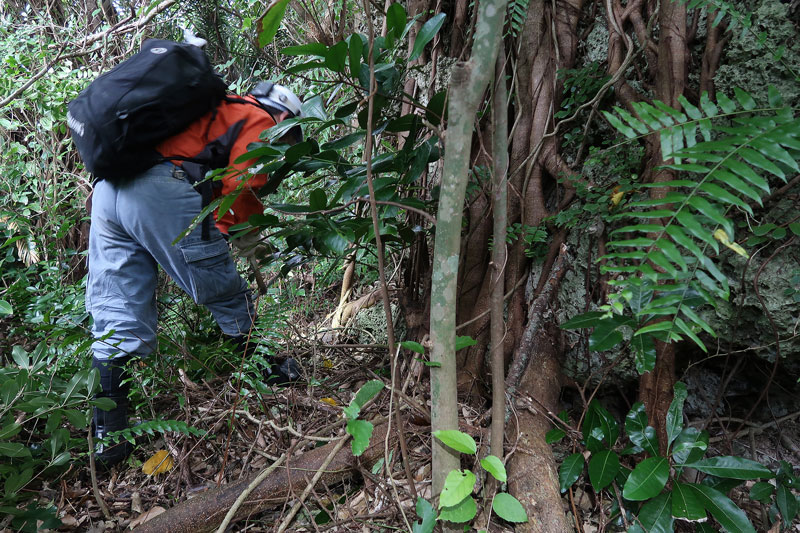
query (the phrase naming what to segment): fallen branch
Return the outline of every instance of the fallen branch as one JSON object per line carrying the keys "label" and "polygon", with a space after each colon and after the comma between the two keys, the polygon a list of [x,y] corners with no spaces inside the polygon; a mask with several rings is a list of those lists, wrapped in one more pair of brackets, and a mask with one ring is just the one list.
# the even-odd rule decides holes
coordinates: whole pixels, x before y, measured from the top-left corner
{"label": "fallen branch", "polygon": [[[232,522],[283,504],[295,492],[310,485],[309,472],[319,473],[318,481],[330,485],[347,479],[357,472],[359,463],[370,466],[383,456],[383,441],[386,437],[389,424],[383,423],[375,427],[368,449],[356,459],[349,448],[342,448],[340,442],[333,442],[286,460],[286,467],[274,470],[246,497],[233,517]],[[198,533],[214,531],[242,493],[252,483],[256,476],[252,476],[208,491],[181,503],[136,528],[136,533]],[[341,448],[335,452],[329,464],[325,466],[326,459],[337,446]],[[390,432],[389,439],[395,439],[395,432]]]}

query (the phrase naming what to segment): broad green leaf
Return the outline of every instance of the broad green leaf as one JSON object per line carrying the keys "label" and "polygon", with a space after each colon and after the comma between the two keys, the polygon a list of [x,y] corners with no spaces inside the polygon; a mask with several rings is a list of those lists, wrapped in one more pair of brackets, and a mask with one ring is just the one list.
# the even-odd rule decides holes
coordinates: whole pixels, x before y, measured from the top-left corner
{"label": "broad green leaf", "polygon": [[502,461],[497,456],[489,455],[481,460],[481,466],[496,479],[501,482],[506,482],[507,478],[507,475],[505,467]]}
{"label": "broad green leaf", "polygon": [[730,533],[755,533],[755,530],[744,512],[722,493],[710,487],[699,484],[686,484],[685,486],[694,491],[697,498],[706,510]]}
{"label": "broad green leaf", "polygon": [[675,482],[673,486],[672,495],[672,515],[677,518],[681,518],[692,521],[702,520],[707,517],[706,511],[691,489],[682,483]]}
{"label": "broad green leaf", "polygon": [[674,386],[674,395],[666,416],[666,426],[668,441],[667,445],[670,446],[683,429],[683,405],[687,396],[687,392],[686,385],[681,382],[676,382]]}
{"label": "broad green leaf", "polygon": [[26,369],[30,367],[30,358],[28,353],[19,345],[15,345],[12,349],[12,356],[17,365],[22,369]]}
{"label": "broad green leaf", "polygon": [[13,314],[13,309],[12,305],[8,302],[4,300],[0,300],[0,316],[8,316]]}
{"label": "broad green leaf", "polygon": [[278,0],[269,6],[262,20],[262,28],[258,36],[259,47],[264,47],[270,43],[274,38],[280,26],[289,0]]}
{"label": "broad green leaf", "polygon": [[643,533],[673,533],[673,529],[674,520],[671,513],[671,493],[663,493],[644,504],[639,512],[637,519],[641,526]]}
{"label": "broad green leaf", "polygon": [[473,438],[467,434],[457,430],[439,430],[434,432],[434,436],[444,444],[453,449],[462,453],[471,454],[475,454],[477,450],[477,446]]}
{"label": "broad green leaf", "polygon": [[282,49],[281,53],[285,55],[298,56],[307,55],[311,55],[320,57],[324,57],[327,47],[324,43],[313,42],[300,45],[287,47]]}
{"label": "broad green leaf", "polygon": [[658,442],[656,432],[654,428],[648,425],[648,419],[644,405],[641,401],[634,404],[626,417],[625,423],[625,427],[628,437],[633,443],[646,451],[652,456],[658,455]]}
{"label": "broad green leaf", "polygon": [[403,6],[399,3],[395,2],[389,8],[386,13],[387,27],[387,34],[389,33],[393,34],[394,39],[400,39],[403,35],[404,29],[407,22],[407,15]]}
{"label": "broad green leaf", "polygon": [[619,459],[616,453],[610,450],[606,450],[593,454],[589,462],[588,469],[590,481],[595,492],[599,492],[613,481],[619,471]]}
{"label": "broad green leaf", "polygon": [[769,469],[757,462],[737,456],[719,456],[705,459],[686,464],[685,466],[719,477],[741,480],[748,480],[762,478],[770,478],[775,476]]}
{"label": "broad green leaf", "polygon": [[355,34],[351,36],[349,43],[348,59],[351,77],[355,80],[359,80],[359,75],[361,71],[363,48],[364,50],[364,43],[359,34]]}
{"label": "broad green leaf", "polygon": [[15,442],[0,442],[0,455],[8,457],[16,458],[23,457],[30,457],[31,453],[23,444]]}
{"label": "broad green leaf", "polygon": [[776,498],[776,504],[783,518],[784,524],[791,524],[798,512],[798,502],[791,490],[782,483],[779,483],[777,487]]}
{"label": "broad green leaf", "polygon": [[460,503],[472,493],[476,479],[475,475],[470,470],[452,470],[446,478],[440,497],[439,508],[456,506]]}
{"label": "broad green leaf", "polygon": [[432,504],[420,496],[417,500],[416,509],[417,515],[423,520],[420,522],[415,522],[412,526],[412,533],[432,533],[435,526],[437,516],[435,509]]}
{"label": "broad green leaf", "polygon": [[632,501],[642,501],[650,499],[659,494],[664,487],[668,479],[669,473],[669,463],[666,458],[660,457],[652,457],[644,460],[636,466],[629,476],[623,488],[623,494],[624,498]]}
{"label": "broad green leaf", "polygon": [[324,210],[327,206],[327,198],[326,194],[324,190],[320,188],[316,188],[309,193],[309,205],[312,211],[317,211]]}
{"label": "broad green leaf", "polygon": [[352,419],[347,421],[346,432],[351,435],[353,439],[351,445],[353,455],[357,457],[364,453],[368,446],[374,428],[371,423],[363,420],[356,419]]}
{"label": "broad green leaf", "polygon": [[656,356],[656,350],[654,341],[652,336],[647,334],[640,334],[632,337],[631,344],[634,351],[635,362],[636,370],[640,375],[653,370],[655,366]]}
{"label": "broad green leaf", "polygon": [[99,397],[93,399],[89,401],[89,404],[99,409],[104,411],[108,411],[116,407],[116,403],[112,399],[103,397]]}
{"label": "broad green leaf", "polygon": [[499,493],[495,495],[492,503],[492,507],[495,513],[501,518],[509,522],[518,523],[528,522],[528,518],[525,510],[521,503],[512,495],[505,493]]}
{"label": "broad green leaf", "polygon": [[10,406],[15,400],[17,396],[20,392],[20,387],[15,380],[8,380],[0,386],[0,399],[4,406]]}
{"label": "broad green leaf", "polygon": [[691,427],[687,427],[676,438],[672,448],[672,456],[674,461],[677,465],[681,465],[687,462],[692,462],[701,458],[707,449],[709,438],[708,432]]}
{"label": "broad green leaf", "polygon": [[467,522],[473,519],[477,513],[477,505],[475,500],[471,496],[467,496],[455,505],[451,506],[440,507],[440,513],[438,518],[441,520],[457,523],[462,523]]}
{"label": "broad green leaf", "polygon": [[361,409],[366,403],[377,395],[386,385],[380,380],[370,380],[363,385],[356,394],[352,402],[356,404]]}
{"label": "broad green leaf", "polygon": [[27,468],[21,471],[12,472],[6,479],[4,486],[4,496],[9,498],[15,494],[27,484],[33,477],[33,468]]}
{"label": "broad green leaf", "polygon": [[422,53],[425,47],[434,37],[441,27],[446,17],[446,13],[439,13],[424,23],[417,36],[411,54],[408,58],[409,63],[417,59]]}
{"label": "broad green leaf", "polygon": [[8,424],[0,429],[0,441],[4,440],[8,440],[20,432],[23,426],[18,422],[13,422]]}
{"label": "broad green leaf", "polygon": [[559,481],[561,492],[566,492],[577,480],[583,471],[584,461],[584,456],[580,453],[574,453],[564,459],[559,469]]}
{"label": "broad green leaf", "polygon": [[559,428],[555,428],[550,430],[546,433],[545,438],[547,444],[552,444],[559,441],[566,436],[566,432]]}
{"label": "broad green leaf", "polygon": [[623,339],[622,333],[617,330],[618,325],[612,321],[608,320],[600,321],[595,327],[589,339],[589,349],[593,351],[604,351],[612,348],[621,342]]}
{"label": "broad green leaf", "polygon": [[455,343],[455,351],[468,347],[473,346],[477,344],[476,340],[469,336],[457,336]]}
{"label": "broad green leaf", "polygon": [[344,41],[340,41],[328,48],[325,54],[325,64],[327,68],[335,72],[343,73],[348,64],[349,54],[349,49],[348,44]]}
{"label": "broad green leaf", "polygon": [[751,487],[750,492],[750,499],[766,504],[770,502],[773,493],[776,488],[768,482],[757,482]]}
{"label": "broad green leaf", "polygon": [[399,344],[405,349],[424,355],[425,351],[424,347],[420,343],[413,341],[403,341]]}

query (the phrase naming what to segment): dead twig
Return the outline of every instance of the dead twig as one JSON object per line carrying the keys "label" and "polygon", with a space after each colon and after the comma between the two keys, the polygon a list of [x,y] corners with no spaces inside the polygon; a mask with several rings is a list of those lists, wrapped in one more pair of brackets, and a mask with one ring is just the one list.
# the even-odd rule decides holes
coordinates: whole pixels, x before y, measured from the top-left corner
{"label": "dead twig", "polygon": [[[288,455],[285,453],[253,479],[253,480],[241,493],[229,510],[216,532],[219,533],[224,533],[236,513],[246,499],[261,482],[277,468],[281,465]],[[328,465],[326,464],[323,469]]]}

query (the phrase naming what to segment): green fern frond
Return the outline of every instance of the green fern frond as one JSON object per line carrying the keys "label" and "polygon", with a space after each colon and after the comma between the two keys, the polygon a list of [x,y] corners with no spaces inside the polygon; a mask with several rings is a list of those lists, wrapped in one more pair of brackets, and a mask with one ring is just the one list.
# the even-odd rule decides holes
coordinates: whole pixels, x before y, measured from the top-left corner
{"label": "green fern frond", "polygon": [[[730,215],[738,210],[753,215],[752,204],[761,205],[764,197],[770,194],[770,179],[787,180],[787,172],[800,172],[800,121],[791,109],[783,107],[780,95],[773,89],[769,90],[769,104],[760,108],[748,92],[737,89],[732,99],[720,94],[714,104],[705,93],[696,107],[681,96],[682,110],[673,109],[661,102],[634,104],[635,116],[617,107],[616,114],[605,112],[606,119],[622,134],[632,140],[648,135],[658,135],[664,161],[674,161],[664,166],[680,173],[680,180],[642,185],[641,193],[657,186],[668,191],[659,197],[646,195],[622,207],[626,210],[613,218],[635,221],[612,232],[604,271],[623,275],[618,283],[623,297],[630,294],[632,283],[650,295],[650,300],[631,309],[638,323],[646,325],[634,332],[634,338],[648,333],[666,342],[689,338],[705,349],[697,334],[701,329],[713,335],[713,331],[693,310],[702,302],[713,304],[719,298],[727,300],[729,296],[728,280],[716,263],[721,244],[743,255],[743,248],[735,243],[735,225]],[[653,324],[660,316],[668,319]]]}
{"label": "green fern frond", "polygon": [[189,426],[186,422],[175,420],[153,420],[143,422],[132,427],[123,430],[110,432],[107,437],[103,439],[106,444],[110,445],[125,440],[133,444],[135,443],[135,437],[144,435],[145,433],[152,436],[156,433],[164,434],[170,432],[180,433],[186,435],[193,435],[199,437],[204,437],[207,432]]}

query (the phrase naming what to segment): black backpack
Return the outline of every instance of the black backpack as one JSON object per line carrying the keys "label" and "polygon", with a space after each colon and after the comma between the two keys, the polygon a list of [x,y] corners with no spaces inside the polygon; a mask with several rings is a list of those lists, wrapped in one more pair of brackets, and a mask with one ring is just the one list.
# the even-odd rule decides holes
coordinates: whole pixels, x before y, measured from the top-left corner
{"label": "black backpack", "polygon": [[226,94],[226,85],[214,71],[205,53],[197,46],[164,40],[150,39],[144,43],[141,51],[97,78],[68,105],[67,121],[75,144],[87,169],[96,177],[119,183],[133,177],[164,159],[153,149],[158,143],[188,127],[191,123],[216,107]]}

